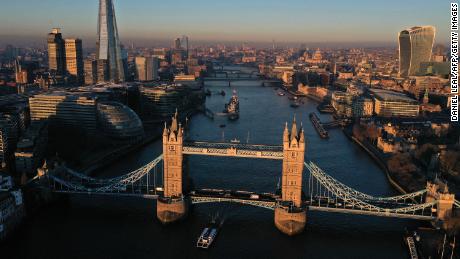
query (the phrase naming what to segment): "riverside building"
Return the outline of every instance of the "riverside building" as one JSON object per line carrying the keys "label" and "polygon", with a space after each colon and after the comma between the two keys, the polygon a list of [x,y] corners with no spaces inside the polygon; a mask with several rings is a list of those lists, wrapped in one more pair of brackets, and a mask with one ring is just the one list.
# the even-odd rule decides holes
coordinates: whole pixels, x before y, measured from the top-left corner
{"label": "riverside building", "polygon": [[375,89],[370,90],[374,94],[375,108],[375,115],[383,117],[417,117],[419,114],[419,102],[401,93],[385,90]]}
{"label": "riverside building", "polygon": [[28,176],[32,177],[36,175],[36,171],[42,164],[45,154],[47,144],[48,140],[48,123],[45,121],[40,121],[32,124],[18,142],[16,151],[14,155],[15,155],[16,172],[21,175],[25,173]]}
{"label": "riverside building", "polygon": [[203,89],[198,85],[173,84],[151,85],[146,84],[140,88],[141,96],[142,117],[150,121],[155,120],[161,121],[172,116],[176,113],[176,109],[181,114],[189,115],[190,114],[205,101]]}
{"label": "riverside building", "polygon": [[125,142],[137,142],[143,139],[144,135],[143,125],[142,122],[136,113],[128,107],[120,103],[116,102],[102,102],[97,104],[98,110],[98,120],[101,128],[105,135],[113,139],[119,140]]}
{"label": "riverside building", "polygon": [[81,128],[91,134],[96,132],[97,122],[96,110],[97,98],[94,94],[77,94],[60,91],[56,92],[35,95],[29,98],[29,103],[31,119],[33,121],[47,120],[49,119],[52,125],[62,125]]}

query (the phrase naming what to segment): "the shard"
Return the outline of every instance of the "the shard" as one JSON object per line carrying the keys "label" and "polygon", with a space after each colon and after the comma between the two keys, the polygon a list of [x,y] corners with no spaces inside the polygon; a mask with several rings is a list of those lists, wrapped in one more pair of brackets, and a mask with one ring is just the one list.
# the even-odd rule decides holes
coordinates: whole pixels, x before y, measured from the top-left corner
{"label": "the shard", "polygon": [[123,82],[125,78],[122,54],[118,32],[114,7],[112,0],[100,0],[99,6],[98,29],[97,49],[98,73],[98,81],[103,82],[107,81],[114,82]]}

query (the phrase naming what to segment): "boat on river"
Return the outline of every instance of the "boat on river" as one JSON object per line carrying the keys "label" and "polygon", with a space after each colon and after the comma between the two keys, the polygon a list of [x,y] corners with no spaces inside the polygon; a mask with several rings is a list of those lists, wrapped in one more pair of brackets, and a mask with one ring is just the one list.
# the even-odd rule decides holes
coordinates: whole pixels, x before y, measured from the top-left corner
{"label": "boat on river", "polygon": [[215,240],[223,223],[223,220],[222,220],[217,217],[213,218],[210,224],[204,228],[199,237],[197,241],[196,246],[197,248],[208,249],[212,244]]}
{"label": "boat on river", "polygon": [[233,91],[233,94],[231,98],[230,99],[229,103],[225,105],[225,108],[224,113],[227,113],[228,115],[228,119],[231,120],[237,120],[239,117],[239,99],[236,93],[236,91]]}

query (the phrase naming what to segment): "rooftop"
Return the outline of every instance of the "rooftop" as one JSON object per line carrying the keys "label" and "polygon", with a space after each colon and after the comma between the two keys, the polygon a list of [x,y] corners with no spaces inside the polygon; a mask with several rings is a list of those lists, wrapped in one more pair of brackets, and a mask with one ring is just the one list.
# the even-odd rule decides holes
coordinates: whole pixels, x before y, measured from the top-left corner
{"label": "rooftop", "polygon": [[410,103],[419,103],[414,99],[413,99],[402,93],[387,90],[379,89],[371,89],[370,91],[374,94],[377,99],[385,101],[394,101]]}

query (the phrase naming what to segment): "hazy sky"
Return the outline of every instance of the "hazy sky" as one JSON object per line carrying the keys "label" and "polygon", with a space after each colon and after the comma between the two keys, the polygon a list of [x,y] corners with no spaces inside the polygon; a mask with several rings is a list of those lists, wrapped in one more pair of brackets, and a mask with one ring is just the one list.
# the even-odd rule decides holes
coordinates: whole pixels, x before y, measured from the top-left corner
{"label": "hazy sky", "polygon": [[[150,41],[170,39],[186,33],[192,40],[233,41],[253,41],[302,42],[373,42],[396,43],[398,30],[415,25],[433,25],[437,28],[436,42],[447,43],[449,38],[450,0],[384,0],[380,1],[364,0],[349,1],[313,0],[190,0],[114,0],[120,37],[122,41]],[[21,39],[44,39],[52,27],[61,27],[65,37],[77,37],[94,41],[97,29],[98,0],[28,0],[12,1],[2,0],[0,6],[0,40]]]}

